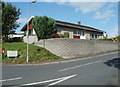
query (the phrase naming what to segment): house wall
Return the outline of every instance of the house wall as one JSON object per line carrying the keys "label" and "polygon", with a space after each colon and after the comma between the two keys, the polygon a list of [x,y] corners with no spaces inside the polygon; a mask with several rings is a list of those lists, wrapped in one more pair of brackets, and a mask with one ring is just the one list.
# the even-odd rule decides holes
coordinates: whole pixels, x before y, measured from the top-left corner
{"label": "house wall", "polygon": [[[69,38],[74,38],[73,35],[74,37],[74,32],[75,28],[73,28],[62,26],[57,26],[57,30],[58,32],[56,33],[61,34],[59,33],[64,34],[64,32],[69,32]],[[87,35],[89,35],[89,39],[92,38],[92,36],[91,36],[93,31],[89,31],[83,30],[84,31],[84,35],[80,35],[80,39],[88,39],[86,36]],[[97,32],[97,34],[99,34],[100,36],[104,36],[103,35]],[[78,28],[77,30],[79,30]],[[98,36],[98,38],[99,38],[99,37]]]}
{"label": "house wall", "polygon": [[88,55],[93,55],[102,53],[112,51],[118,50],[118,44],[117,42],[103,41],[87,40],[77,39],[73,39],[57,38],[55,39],[50,39],[42,40],[38,42],[35,43],[35,45],[46,48],[46,49],[55,54],[59,56],[62,56],[64,58],[69,58],[80,57]]}
{"label": "house wall", "polygon": [[60,34],[64,34],[64,32],[69,32],[69,38],[73,38],[73,29],[71,28],[61,26],[57,26],[57,33]]}
{"label": "house wall", "polygon": [[33,33],[31,34],[36,35],[36,33],[34,29],[33,28]]}
{"label": "house wall", "polygon": [[38,40],[37,36],[29,36],[27,39],[27,36],[24,36],[23,39],[24,42],[26,43],[30,42],[28,43],[31,44],[37,42]]}

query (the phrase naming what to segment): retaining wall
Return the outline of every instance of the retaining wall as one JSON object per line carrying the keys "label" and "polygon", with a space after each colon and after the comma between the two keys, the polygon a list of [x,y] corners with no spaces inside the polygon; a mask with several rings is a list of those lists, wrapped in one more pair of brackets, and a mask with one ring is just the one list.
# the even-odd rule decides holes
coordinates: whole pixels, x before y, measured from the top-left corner
{"label": "retaining wall", "polygon": [[60,38],[57,38],[53,39],[49,39],[41,40],[37,42],[35,42],[35,45],[46,48],[46,49],[55,54],[59,56],[62,56],[64,58],[70,58],[79,57],[87,55],[92,55],[101,53],[105,52],[118,50],[118,44],[117,42],[105,41],[100,41],[90,40],[74,39]]}

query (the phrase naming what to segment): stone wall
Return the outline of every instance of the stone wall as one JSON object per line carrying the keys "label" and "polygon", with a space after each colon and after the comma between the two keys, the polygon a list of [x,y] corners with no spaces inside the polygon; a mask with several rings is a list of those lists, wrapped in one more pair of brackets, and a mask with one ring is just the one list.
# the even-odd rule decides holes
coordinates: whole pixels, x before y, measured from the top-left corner
{"label": "stone wall", "polygon": [[35,43],[35,45],[46,48],[46,49],[55,54],[59,56],[62,56],[64,58],[70,58],[79,57],[87,55],[92,55],[101,53],[105,52],[118,50],[118,44],[117,42],[105,41],[101,41],[89,40],[75,39],[59,38],[54,38],[56,39],[52,39],[40,40],[40,41]]}

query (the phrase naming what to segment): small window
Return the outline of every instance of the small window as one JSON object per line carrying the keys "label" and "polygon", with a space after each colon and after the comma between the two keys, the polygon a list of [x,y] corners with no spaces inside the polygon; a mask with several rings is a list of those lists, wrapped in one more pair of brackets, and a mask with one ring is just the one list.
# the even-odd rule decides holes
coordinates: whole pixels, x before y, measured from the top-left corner
{"label": "small window", "polygon": [[61,33],[61,28],[57,28],[57,33]]}
{"label": "small window", "polygon": [[84,30],[82,30],[81,33],[82,36],[84,36]]}
{"label": "small window", "polygon": [[97,33],[95,33],[95,37],[97,40]]}
{"label": "small window", "polygon": [[92,33],[92,38],[94,38],[94,33]]}
{"label": "small window", "polygon": [[33,35],[33,30],[29,30],[29,35]]}
{"label": "small window", "polygon": [[99,38],[99,34],[97,34],[97,40]]}
{"label": "small window", "polygon": [[81,35],[81,30],[78,30],[78,35]]}
{"label": "small window", "polygon": [[75,29],[74,31],[74,35],[81,35],[81,30],[79,30]]}
{"label": "small window", "polygon": [[75,35],[77,35],[77,29],[75,29],[74,32]]}

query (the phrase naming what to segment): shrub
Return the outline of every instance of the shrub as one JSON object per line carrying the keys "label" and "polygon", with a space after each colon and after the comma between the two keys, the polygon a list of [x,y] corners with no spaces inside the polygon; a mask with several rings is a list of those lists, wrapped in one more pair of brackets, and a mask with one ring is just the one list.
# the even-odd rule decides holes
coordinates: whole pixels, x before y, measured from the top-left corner
{"label": "shrub", "polygon": [[69,32],[64,32],[64,36],[65,38],[69,38]]}
{"label": "shrub", "polygon": [[60,38],[64,38],[64,35],[63,34],[59,34]]}
{"label": "shrub", "polygon": [[21,37],[16,37],[12,38],[10,38],[5,42],[23,42],[23,38]]}
{"label": "shrub", "polygon": [[106,36],[101,37],[99,40],[108,41],[109,41],[108,37]]}
{"label": "shrub", "polygon": [[118,36],[116,37],[117,41],[120,41],[120,36]]}

